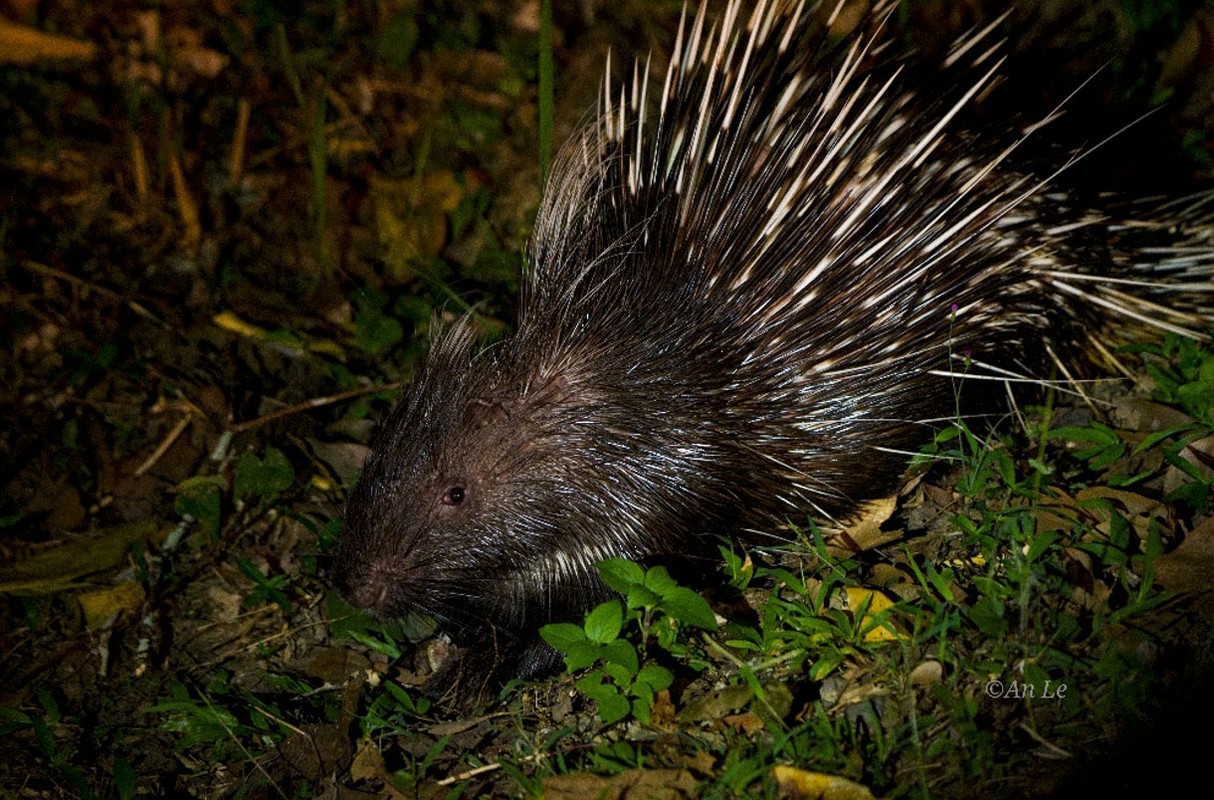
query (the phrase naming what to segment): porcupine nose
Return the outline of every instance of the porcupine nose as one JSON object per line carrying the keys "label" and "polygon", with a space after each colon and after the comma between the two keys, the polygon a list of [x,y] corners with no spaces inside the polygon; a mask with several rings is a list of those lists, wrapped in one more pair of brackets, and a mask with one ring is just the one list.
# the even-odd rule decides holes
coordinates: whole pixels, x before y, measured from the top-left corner
{"label": "porcupine nose", "polygon": [[388,590],[388,586],[369,581],[348,584],[344,594],[348,602],[357,607],[373,611],[381,608],[384,603]]}
{"label": "porcupine nose", "polygon": [[391,577],[382,571],[368,568],[342,570],[335,581],[343,598],[353,606],[375,613],[387,613]]}

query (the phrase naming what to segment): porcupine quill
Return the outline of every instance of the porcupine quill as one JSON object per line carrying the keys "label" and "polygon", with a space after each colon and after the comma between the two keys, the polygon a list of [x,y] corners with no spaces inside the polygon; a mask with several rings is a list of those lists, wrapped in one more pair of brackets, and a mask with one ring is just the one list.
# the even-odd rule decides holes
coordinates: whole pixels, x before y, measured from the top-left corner
{"label": "porcupine quill", "polygon": [[1165,204],[1131,221],[1077,208],[1044,180],[1006,165],[1017,143],[992,149],[951,129],[954,117],[995,81],[1002,62],[992,26],[957,41],[944,66],[968,77],[953,97],[932,103],[904,84],[899,65],[878,59],[878,40],[858,38],[832,51],[802,18],[802,3],[758,2],[750,15],[734,0],[718,26],[709,27],[704,6],[681,22],[665,79],[651,86],[648,60],[627,87],[607,84],[599,118],[567,144],[557,160],[537,218],[514,337],[478,353],[474,323],[466,317],[436,336],[410,387],[384,423],[351,498],[333,566],[336,584],[353,604],[384,616],[427,614],[471,653],[435,679],[442,686],[466,674],[535,676],[559,663],[535,631],[549,621],[575,619],[607,594],[593,565],[606,557],[714,556],[719,534],[754,544],[787,538],[789,521],[828,520],[890,490],[934,424],[953,416],[956,380],[1038,381],[1052,357],[1060,367],[1145,330],[1198,335],[1209,319],[1211,194]]}

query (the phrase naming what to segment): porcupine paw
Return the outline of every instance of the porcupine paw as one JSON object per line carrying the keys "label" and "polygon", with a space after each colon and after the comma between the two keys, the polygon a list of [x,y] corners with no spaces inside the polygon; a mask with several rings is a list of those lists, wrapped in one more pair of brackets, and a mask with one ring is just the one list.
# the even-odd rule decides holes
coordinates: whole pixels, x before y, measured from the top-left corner
{"label": "porcupine paw", "polygon": [[488,633],[482,638],[454,648],[450,656],[423,685],[423,693],[439,704],[457,710],[468,710],[489,701],[495,692],[513,679],[534,680],[548,677],[558,672],[562,665],[561,655],[537,637],[527,643],[508,639],[500,634]]}

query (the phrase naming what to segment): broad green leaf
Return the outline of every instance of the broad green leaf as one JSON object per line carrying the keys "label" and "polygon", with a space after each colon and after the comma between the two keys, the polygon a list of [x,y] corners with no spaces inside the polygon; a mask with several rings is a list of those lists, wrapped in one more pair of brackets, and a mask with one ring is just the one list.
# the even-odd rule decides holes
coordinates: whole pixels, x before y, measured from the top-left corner
{"label": "broad green leaf", "polygon": [[573,673],[589,667],[600,659],[603,646],[584,639],[579,641],[572,642],[564,653],[567,672]]}
{"label": "broad green leaf", "polygon": [[662,566],[654,566],[647,571],[644,576],[643,585],[660,596],[664,596],[668,591],[678,586],[677,582],[671,577],[667,569]]}
{"label": "broad green leaf", "polygon": [[627,594],[631,586],[643,584],[644,572],[641,566],[624,559],[612,558],[600,562],[596,565],[604,581],[611,589],[622,594]]}
{"label": "broad green leaf", "polygon": [[710,606],[704,598],[692,590],[685,587],[676,586],[668,591],[661,604],[661,608],[678,621],[707,630],[716,630],[718,626],[715,615]]}
{"label": "broad green leaf", "polygon": [[631,710],[631,704],[626,698],[618,694],[598,700],[600,719],[606,724],[612,724],[626,718]]}
{"label": "broad green leaf", "polygon": [[636,677],[635,683],[647,687],[654,692],[660,691],[669,687],[673,682],[674,677],[670,670],[658,665],[650,664],[642,668]]}
{"label": "broad green leaf", "polygon": [[623,614],[619,601],[614,599],[602,603],[586,615],[585,626],[586,637],[592,642],[605,643],[616,640],[621,632],[623,620]]}
{"label": "broad green leaf", "polygon": [[216,478],[212,476],[200,476],[184,480],[177,488],[178,493],[175,502],[175,510],[178,514],[189,517],[199,522],[210,539],[218,540],[220,526],[220,509],[221,491]]}
{"label": "broad green leaf", "polygon": [[587,641],[585,630],[581,626],[571,623],[552,623],[541,627],[539,632],[542,639],[559,652],[566,653],[574,643]]}
{"label": "broad green leaf", "polygon": [[642,585],[634,585],[627,590],[626,597],[626,603],[629,609],[641,609],[652,608],[658,605],[661,600],[660,596]]}
{"label": "broad green leaf", "polygon": [[635,675],[639,668],[639,658],[635,647],[626,640],[616,640],[603,646],[601,656],[606,662],[619,664],[629,671],[629,675]]}
{"label": "broad green leaf", "polygon": [[263,497],[273,496],[287,490],[293,484],[295,476],[293,468],[283,453],[275,448],[270,447],[265,450],[263,458],[259,459],[253,453],[245,452],[238,461],[235,472],[233,490],[236,498],[245,498],[250,496]]}

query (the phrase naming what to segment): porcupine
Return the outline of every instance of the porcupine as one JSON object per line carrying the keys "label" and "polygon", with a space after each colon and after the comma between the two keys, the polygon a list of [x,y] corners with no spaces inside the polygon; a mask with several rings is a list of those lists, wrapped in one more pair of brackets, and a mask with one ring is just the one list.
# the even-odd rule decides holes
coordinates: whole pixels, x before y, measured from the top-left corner
{"label": "porcupine", "polygon": [[575,619],[606,593],[593,564],[612,555],[642,560],[715,554],[719,534],[758,543],[786,537],[789,523],[830,519],[890,489],[935,422],[955,414],[954,389],[961,362],[970,378],[1031,379],[1047,367],[1047,351],[1062,365],[1082,356],[1095,326],[1191,332],[1201,328],[1213,251],[1199,231],[1185,233],[1176,222],[1200,216],[1200,200],[1124,226],[1073,206],[1044,180],[1006,166],[1016,142],[983,151],[981,141],[950,130],[955,116],[997,78],[1002,60],[989,27],[957,42],[945,66],[969,77],[950,99],[931,102],[906,85],[898,65],[882,59],[876,36],[829,48],[802,18],[802,4],[760,1],[749,16],[732,0],[718,26],[707,25],[705,6],[681,22],[664,82],[650,86],[648,61],[617,92],[608,76],[600,115],[558,157],[536,221],[514,335],[478,353],[475,323],[468,316],[438,334],[400,402],[386,419],[351,498],[334,562],[335,582],[351,603],[388,617],[414,611],[434,618],[456,643],[493,656],[451,665],[440,685],[463,671],[534,677],[559,663],[536,634],[544,622]]}

